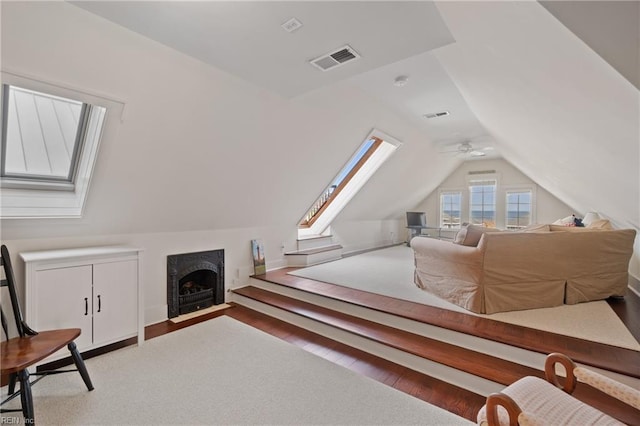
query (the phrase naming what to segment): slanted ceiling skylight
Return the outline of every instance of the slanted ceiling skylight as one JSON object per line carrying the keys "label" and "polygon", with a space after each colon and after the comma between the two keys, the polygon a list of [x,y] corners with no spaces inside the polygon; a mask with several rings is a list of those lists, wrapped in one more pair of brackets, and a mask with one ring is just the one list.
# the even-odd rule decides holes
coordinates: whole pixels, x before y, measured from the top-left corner
{"label": "slanted ceiling skylight", "polygon": [[377,130],[373,130],[338,174],[332,180],[328,186],[318,198],[298,224],[298,234],[299,238],[322,234],[326,232],[331,223],[348,203],[360,190],[378,169],[402,143]]}
{"label": "slanted ceiling skylight", "polygon": [[4,127],[2,150],[1,173],[2,177],[34,181],[38,180],[51,181],[72,182],[77,162],[78,155],[83,145],[86,125],[90,115],[90,105],[70,99],[63,98],[10,85],[3,85],[3,97],[5,104],[3,119]]}
{"label": "slanted ceiling skylight", "polygon": [[9,73],[2,71],[2,139],[0,169],[0,183],[2,187],[0,214],[2,218],[59,217],[81,217],[100,142],[104,135],[114,135],[123,109],[122,103]]}

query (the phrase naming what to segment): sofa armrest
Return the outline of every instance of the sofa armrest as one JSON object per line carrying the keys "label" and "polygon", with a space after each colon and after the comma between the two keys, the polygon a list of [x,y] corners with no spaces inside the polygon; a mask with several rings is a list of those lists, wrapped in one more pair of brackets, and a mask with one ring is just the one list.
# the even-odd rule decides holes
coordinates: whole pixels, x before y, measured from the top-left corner
{"label": "sofa armrest", "polygon": [[484,301],[481,287],[482,273],[483,251],[476,247],[470,247],[430,238],[417,237],[411,240],[411,245],[414,251],[415,267],[414,281],[417,286],[447,301],[455,304],[473,312],[484,313]]}
{"label": "sofa armrest", "polygon": [[450,241],[446,241],[433,238],[423,237],[418,237],[412,239],[410,244],[416,254],[422,257],[427,257],[440,260],[468,263],[479,265],[481,259],[482,249],[477,247],[467,246],[456,244]]}

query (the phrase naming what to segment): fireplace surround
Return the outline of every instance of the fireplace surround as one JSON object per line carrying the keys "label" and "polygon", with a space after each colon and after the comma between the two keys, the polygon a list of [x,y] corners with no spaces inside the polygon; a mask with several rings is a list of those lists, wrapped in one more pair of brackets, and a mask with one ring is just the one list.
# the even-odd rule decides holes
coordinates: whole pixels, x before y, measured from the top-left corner
{"label": "fireplace surround", "polygon": [[224,249],[172,255],[167,256],[167,290],[168,318],[173,318],[181,315],[224,303]]}

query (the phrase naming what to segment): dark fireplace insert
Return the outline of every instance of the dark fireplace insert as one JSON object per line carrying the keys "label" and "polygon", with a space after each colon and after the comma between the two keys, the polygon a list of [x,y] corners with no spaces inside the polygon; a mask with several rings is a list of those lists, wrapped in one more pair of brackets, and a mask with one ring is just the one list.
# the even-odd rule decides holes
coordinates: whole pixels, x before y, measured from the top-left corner
{"label": "dark fireplace insert", "polygon": [[173,318],[181,315],[224,303],[224,249],[209,251],[171,255],[167,256],[167,287],[168,317]]}

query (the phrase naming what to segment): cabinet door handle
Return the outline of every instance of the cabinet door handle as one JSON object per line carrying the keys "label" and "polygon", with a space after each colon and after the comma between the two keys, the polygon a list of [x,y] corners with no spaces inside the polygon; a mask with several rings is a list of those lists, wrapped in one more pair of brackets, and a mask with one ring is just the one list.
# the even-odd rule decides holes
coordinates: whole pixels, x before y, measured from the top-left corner
{"label": "cabinet door handle", "polygon": [[88,298],[85,297],[84,299],[85,303],[85,314],[83,315],[87,316],[88,314]]}
{"label": "cabinet door handle", "polygon": [[98,308],[97,312],[101,312],[101,296],[99,295],[97,296],[98,300]]}

